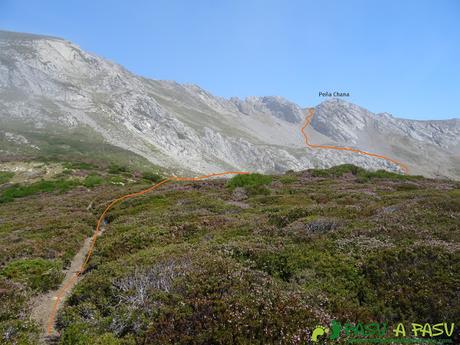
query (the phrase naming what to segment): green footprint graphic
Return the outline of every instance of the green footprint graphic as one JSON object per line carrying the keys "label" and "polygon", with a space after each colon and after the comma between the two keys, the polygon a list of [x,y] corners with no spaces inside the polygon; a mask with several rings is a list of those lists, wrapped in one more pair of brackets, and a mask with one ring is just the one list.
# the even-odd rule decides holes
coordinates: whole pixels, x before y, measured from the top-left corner
{"label": "green footprint graphic", "polygon": [[312,334],[311,339],[313,342],[317,342],[318,340],[318,336],[321,336],[330,332],[329,328],[321,326],[317,326],[314,330]]}

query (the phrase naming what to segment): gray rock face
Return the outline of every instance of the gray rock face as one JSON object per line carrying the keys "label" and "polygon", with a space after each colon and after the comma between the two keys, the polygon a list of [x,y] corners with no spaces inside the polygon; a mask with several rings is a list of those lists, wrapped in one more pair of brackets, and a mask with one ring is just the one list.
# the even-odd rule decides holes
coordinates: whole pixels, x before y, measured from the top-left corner
{"label": "gray rock face", "polygon": [[[272,173],[292,169],[297,170],[314,167],[325,167],[345,163],[352,163],[370,169],[400,170],[398,166],[387,161],[362,155],[332,150],[313,149],[305,147],[300,129],[307,112],[295,104],[280,97],[250,97],[243,100],[235,98],[227,99],[216,97],[195,85],[183,85],[170,81],[150,80],[135,75],[118,65],[84,51],[68,41],[52,37],[6,32],[2,31],[0,37],[0,136],[8,131],[10,139],[24,134],[13,132],[19,127],[25,126],[44,133],[69,133],[77,131],[87,131],[111,144],[143,156],[153,163],[179,171],[191,171],[205,173],[227,170],[240,170]],[[436,121],[413,121],[394,118],[388,114],[374,114],[358,106],[333,98],[318,105],[311,125],[307,130],[311,142],[353,147],[385,155],[406,163],[413,173],[460,178],[460,161],[459,154],[460,120]],[[22,140],[29,149],[41,150],[32,137]],[[0,153],[8,153],[8,149],[0,147]]]}
{"label": "gray rock face", "polygon": [[423,121],[399,119],[387,113],[374,114],[365,109],[358,106],[339,99],[331,99],[322,103],[316,108],[316,112],[312,122],[312,126],[322,133],[339,142],[347,142],[352,144],[356,144],[363,132],[369,133],[374,130],[380,133],[404,136],[419,141],[423,142],[446,149],[453,150],[457,148],[459,142],[460,130],[460,119],[445,120],[439,121]]}
{"label": "gray rock face", "polygon": [[241,100],[237,98],[233,98],[229,99],[237,106],[239,112],[249,115],[259,113],[263,113],[291,123],[298,123],[303,120],[304,116],[302,109],[295,104],[281,97],[275,96],[269,96],[265,97],[249,97],[244,100]]}
{"label": "gray rock face", "polygon": [[430,176],[446,176],[458,178],[460,174],[460,120],[456,119],[437,121],[423,121],[400,119],[394,117],[388,113],[374,114],[360,107],[335,98],[324,102],[317,107],[311,125],[319,132],[338,143],[391,157],[407,164],[412,172]]}

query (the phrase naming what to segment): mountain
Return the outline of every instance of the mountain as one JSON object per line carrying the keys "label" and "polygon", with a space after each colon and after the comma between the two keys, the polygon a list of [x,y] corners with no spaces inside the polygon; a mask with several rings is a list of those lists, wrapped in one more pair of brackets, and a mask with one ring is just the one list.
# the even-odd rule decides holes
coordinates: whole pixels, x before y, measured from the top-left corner
{"label": "mountain", "polygon": [[[368,169],[383,169],[399,171],[400,167],[386,160],[344,151],[306,148],[300,129],[309,111],[281,97],[249,97],[245,99],[216,97],[197,86],[143,78],[128,71],[121,66],[84,51],[72,43],[59,38],[0,31],[0,153],[2,157],[25,155],[29,157],[61,155],[97,155],[98,159],[117,158],[147,162],[169,169],[175,173],[207,173],[228,170],[239,170],[272,173],[316,167],[328,167],[343,163],[352,163]],[[387,114],[374,114],[365,109],[338,99],[329,99],[317,106],[310,125],[306,131],[312,143],[350,147],[390,157],[408,165],[411,173],[460,179],[460,120],[432,121],[419,121],[399,119]]]}

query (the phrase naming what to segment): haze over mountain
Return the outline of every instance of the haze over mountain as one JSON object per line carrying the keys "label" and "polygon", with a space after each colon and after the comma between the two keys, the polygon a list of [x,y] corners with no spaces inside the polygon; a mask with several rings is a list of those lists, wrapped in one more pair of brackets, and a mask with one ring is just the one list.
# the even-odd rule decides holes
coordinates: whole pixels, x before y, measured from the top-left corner
{"label": "haze over mountain", "polygon": [[[153,80],[134,75],[121,66],[84,51],[74,44],[59,38],[0,31],[0,154],[5,155],[41,155],[53,145],[74,145],[79,142],[116,147],[143,157],[152,163],[169,169],[179,174],[187,172],[206,173],[228,170],[239,170],[270,173],[350,163],[369,169],[401,170],[398,166],[385,160],[348,152],[306,148],[300,129],[308,111],[281,97],[250,97],[245,99],[217,97],[195,85],[185,85],[170,81]],[[411,174],[460,178],[460,120],[419,121],[396,118],[387,113],[375,114],[356,105],[337,99],[329,99],[315,107],[315,114],[307,131],[312,143],[351,147],[391,157],[408,165]],[[54,142],[47,140],[52,135]]]}

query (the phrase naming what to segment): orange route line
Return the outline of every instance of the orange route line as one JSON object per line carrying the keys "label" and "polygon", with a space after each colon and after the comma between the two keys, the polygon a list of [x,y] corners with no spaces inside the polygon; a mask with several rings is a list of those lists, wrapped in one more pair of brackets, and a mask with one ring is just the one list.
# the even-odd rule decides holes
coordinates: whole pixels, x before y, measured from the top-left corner
{"label": "orange route line", "polygon": [[305,131],[305,130],[311,122],[311,120],[314,115],[315,108],[308,109],[309,113],[306,118],[304,124],[301,128],[301,132],[304,138],[304,141],[307,146],[311,148],[330,149],[342,151],[348,151],[386,160],[390,162],[399,166],[403,171],[406,176],[409,172],[409,169],[407,165],[396,160],[385,156],[364,151],[347,147],[340,147],[336,146],[326,145],[311,144]]}
{"label": "orange route line", "polygon": [[47,335],[51,335],[57,312],[64,296],[69,290],[84,271],[93,254],[97,238],[100,235],[101,231],[100,227],[107,213],[111,209],[118,203],[147,193],[154,190],[167,183],[178,181],[197,181],[209,178],[230,175],[240,175],[249,174],[249,172],[233,171],[216,173],[194,177],[177,177],[173,176],[165,179],[154,185],[146,189],[136,192],[124,195],[110,202],[110,203],[104,210],[97,221],[96,228],[91,239],[91,243],[86,256],[85,260],[80,267],[64,286],[58,291],[55,297],[55,301],[47,323]]}
{"label": "orange route line", "polygon": [[[101,225],[108,211],[113,208],[116,204],[124,201],[147,193],[154,190],[167,183],[181,181],[197,181],[214,177],[219,177],[227,175],[237,175],[250,174],[249,172],[235,171],[227,171],[229,172],[216,173],[194,177],[178,177],[174,176],[167,178],[148,188],[140,191],[124,195],[111,201],[109,205],[104,210],[98,219],[85,260],[80,267],[69,280],[57,293],[55,297],[55,301],[47,325],[47,334],[51,335],[57,312],[64,296],[69,290],[84,271],[90,260],[93,254],[97,238],[101,232]],[[306,127],[309,125],[314,114],[314,109],[310,108],[304,124],[301,128],[301,132],[304,138],[304,141],[307,146],[312,148],[331,149],[345,151],[349,151],[378,158],[384,159],[399,166],[407,174],[409,170],[407,166],[400,162],[382,155],[375,154],[347,147],[342,147],[311,144],[305,132]]]}

